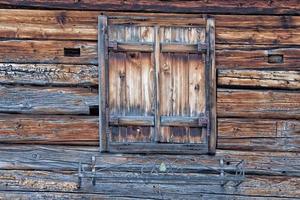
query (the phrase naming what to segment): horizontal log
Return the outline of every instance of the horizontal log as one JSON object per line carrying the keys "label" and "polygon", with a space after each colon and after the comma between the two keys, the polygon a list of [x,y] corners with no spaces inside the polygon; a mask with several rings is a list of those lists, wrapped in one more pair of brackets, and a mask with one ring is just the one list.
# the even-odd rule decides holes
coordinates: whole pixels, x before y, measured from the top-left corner
{"label": "horizontal log", "polygon": [[[59,10],[48,11],[36,10],[2,9],[0,12],[0,34],[2,38],[19,39],[48,39],[71,40],[97,40],[97,18],[100,12],[90,11],[86,12],[78,11],[57,11]],[[300,16],[242,16],[236,15],[232,16],[224,15],[216,15],[216,43],[253,44],[299,44],[300,38],[299,30],[300,26]],[[112,17],[119,16],[124,18],[109,20],[109,24],[129,24],[126,17],[130,16],[133,17],[130,24],[146,26],[152,26],[158,23],[169,26],[171,23],[183,26],[197,24],[201,26],[205,26],[205,22],[198,19],[203,17],[200,15],[191,15],[159,14],[157,17],[152,14],[138,13],[124,13],[106,12],[105,14]]]}
{"label": "horizontal log", "polygon": [[[283,47],[285,46],[267,45],[217,45],[216,48],[217,48],[216,55],[217,68],[222,69],[226,68],[235,69],[245,68],[250,69],[256,69],[260,68],[271,69],[269,68],[284,70],[291,69],[293,70],[300,69],[299,62],[300,64],[300,49],[297,45],[296,47],[289,46]],[[283,58],[283,62],[277,63],[272,63],[268,62],[268,60],[270,55],[281,55]]]}
{"label": "horizontal log", "polygon": [[0,86],[0,112],[11,113],[17,113],[40,114],[91,114],[90,107],[98,105],[98,95],[96,91],[92,91],[88,88],[75,88],[59,87],[55,88],[49,87],[26,87]]}
{"label": "horizontal log", "polygon": [[267,70],[218,70],[218,85],[224,87],[230,86],[231,87],[252,87],[257,88],[261,87],[263,88],[296,89],[300,89],[300,71],[287,71],[271,70],[273,71]]}
{"label": "horizontal log", "polygon": [[[69,192],[39,192],[27,191],[23,192],[19,191],[0,191],[0,198],[5,199],[20,199],[24,200],[39,199],[58,199],[75,200],[79,200],[87,198],[94,199],[99,199],[107,200],[112,199],[125,200],[129,199],[126,197],[120,197],[117,193],[116,195],[104,194],[77,193]],[[222,199],[225,200],[229,200],[233,199],[238,200],[266,200],[270,197],[258,196],[253,197],[249,196],[234,195],[216,194],[210,194],[202,193],[197,195],[199,196],[187,195],[183,195],[177,194],[173,196],[169,196],[167,197],[182,198],[187,198],[192,200],[196,200],[200,197],[203,199],[218,200]],[[280,197],[272,197],[272,199],[277,200],[290,200],[290,198]],[[145,199],[142,197],[137,195],[133,195],[138,197],[134,197],[131,194],[130,199],[136,198],[139,199]]]}
{"label": "horizontal log", "polygon": [[[7,63],[55,63],[78,64],[97,64],[97,46],[96,42],[76,41],[62,41],[28,40],[0,40],[0,62]],[[76,49],[76,51],[79,51],[77,55],[68,55],[65,49]]]}
{"label": "horizontal log", "polygon": [[[0,62],[5,63],[51,63],[74,64],[97,64],[97,59],[96,42],[76,41],[67,41],[23,40],[4,40],[0,42]],[[217,45],[216,57],[217,67],[222,68],[271,68],[290,69],[300,69],[299,65],[300,59],[300,48],[296,47],[286,47],[267,45]],[[283,62],[277,63],[269,63],[268,60],[270,55],[282,55],[283,58]],[[69,52],[67,50],[75,50]],[[76,55],[72,55],[75,51]]]}
{"label": "horizontal log", "polygon": [[231,139],[223,138],[225,139],[219,138],[218,140],[218,144],[217,149],[235,150],[258,151],[270,151],[299,152],[300,150],[300,137],[295,137],[291,138],[286,137],[282,138],[229,138]]}
{"label": "horizontal log", "polygon": [[254,0],[250,2],[246,0],[231,1],[221,0],[205,2],[196,0],[192,1],[176,2],[154,0],[142,1],[132,1],[124,3],[123,1],[112,2],[108,0],[98,1],[84,1],[76,2],[69,0],[63,2],[56,0],[50,2],[46,2],[38,0],[33,1],[25,0],[0,0],[0,6],[3,7],[39,8],[64,9],[95,10],[108,11],[129,11],[152,12],[157,12],[200,13],[215,13],[238,14],[283,14],[296,15],[300,13],[300,8],[297,0],[291,0],[287,2],[277,1],[264,1]]}
{"label": "horizontal log", "polygon": [[181,126],[188,127],[186,126],[193,127],[199,127],[206,126],[208,121],[207,117],[189,117],[171,116],[161,116],[160,119],[161,120],[160,125],[163,126]]}
{"label": "horizontal log", "polygon": [[[122,193],[122,197],[128,197],[142,199],[159,199],[163,196],[164,197],[184,198],[189,197],[189,199],[198,199],[204,195],[208,197],[213,197],[213,199],[220,199],[220,197],[227,199],[233,195],[239,199],[240,194],[242,199],[250,198],[257,199],[257,197],[287,197],[291,198],[295,197],[300,193],[297,190],[297,184],[299,184],[299,178],[288,178],[275,176],[271,178],[266,176],[249,176],[243,184],[239,186],[238,191],[234,186],[225,187],[215,184],[207,184],[207,182],[193,185],[191,184],[179,185],[171,184],[147,184],[144,182],[131,181],[131,183],[117,183],[118,179],[112,179],[105,183],[98,182],[95,187],[91,185],[90,181],[84,179],[84,186],[80,189],[75,188],[77,185],[76,174],[66,174],[59,172],[24,171],[20,170],[9,171],[5,170],[0,171],[1,180],[0,184],[3,191],[14,194],[15,191],[22,193],[34,191],[40,195],[36,195],[36,196],[43,199],[55,196],[56,193],[65,192],[65,199],[69,197],[68,192],[73,193],[70,197],[82,194],[88,195],[84,198],[94,194],[107,195],[112,198],[117,197]],[[130,176],[131,172],[119,173],[119,176]],[[44,195],[42,191],[54,193],[50,196]],[[129,188],[136,188],[134,192]],[[277,187],[272,187],[274,183]],[[219,198],[214,198],[216,194]],[[102,173],[104,177],[107,174]],[[285,187],[288,183],[289,187]],[[10,198],[10,195],[5,196]],[[244,195],[248,198],[243,198]]]}
{"label": "horizontal log", "polygon": [[[2,114],[0,117],[0,139],[2,143],[53,144],[98,145],[98,116],[59,116],[37,115],[22,115]],[[299,120],[285,120],[263,119],[259,119],[219,118],[218,121],[218,147],[223,149],[252,150],[279,151],[299,151],[299,147],[300,125]]]}
{"label": "horizontal log", "polygon": [[98,83],[98,67],[94,65],[78,65],[56,64],[28,64],[6,63],[0,63],[0,84],[25,84],[45,86],[45,85],[60,86],[71,86],[75,85],[86,86],[96,86]]}
{"label": "horizontal log", "polygon": [[218,118],[218,136],[220,140],[225,138],[230,139],[234,139],[234,138],[238,139],[245,138],[245,139],[252,138],[295,138],[300,137],[300,120],[285,120],[263,119],[253,119],[245,118],[247,119],[235,118]]}
{"label": "horizontal log", "polygon": [[[176,160],[187,162],[190,160],[215,167],[214,163],[221,157],[225,157],[229,159],[242,158],[246,159],[246,170],[247,176],[244,182],[237,188],[230,186],[221,187],[213,183],[208,184],[206,183],[178,185],[174,184],[146,184],[134,180],[129,184],[121,184],[119,178],[111,178],[104,183],[98,182],[95,187],[91,187],[91,181],[85,179],[81,189],[77,189],[77,174],[78,161],[82,161],[82,163],[91,163],[91,159],[90,155],[99,155],[97,148],[56,146],[12,146],[0,145],[1,156],[0,161],[1,165],[0,176],[0,191],[16,190],[20,192],[31,191],[42,191],[82,193],[94,193],[115,195],[121,193],[125,195],[130,193],[132,187],[137,188],[134,195],[144,195],[144,197],[155,194],[153,191],[153,186],[160,188],[162,193],[168,196],[172,194],[193,195],[199,196],[202,192],[206,193],[240,195],[279,197],[295,197],[299,195],[298,187],[300,178],[294,175],[288,176],[277,176],[275,175],[281,168],[286,174],[298,172],[299,155],[295,153],[279,153],[228,151],[217,151],[217,155],[213,157],[207,155],[187,156],[174,156],[168,155],[164,157],[168,162],[172,162]],[[118,177],[131,175],[132,170],[138,170],[138,166],[142,167],[145,163],[139,161],[145,161],[146,163],[157,162],[157,156],[153,155],[142,156],[138,155],[128,155],[104,154],[99,158],[103,159],[103,167],[112,164],[116,165],[134,160],[137,161],[135,165],[131,163],[120,165],[123,168],[119,170]],[[63,172],[63,166],[73,166],[73,171]],[[12,170],[14,168],[23,166],[28,170]],[[11,165],[11,170],[3,170],[4,167]],[[188,177],[191,172],[181,174]],[[261,175],[253,175],[254,171]],[[103,172],[104,176],[111,175]],[[36,170],[40,168],[44,171]]]}
{"label": "horizontal log", "polygon": [[217,96],[217,111],[218,117],[223,117],[260,118],[268,118],[287,119],[289,118],[300,119],[300,93],[297,91],[291,91],[269,90],[246,90],[224,89],[218,89]]}
{"label": "horizontal log", "polygon": [[98,118],[94,116],[89,117],[87,116],[59,116],[37,115],[18,115],[0,114],[0,138],[1,142],[6,143],[41,143],[64,144],[78,144],[85,145],[83,144],[92,145],[90,144],[98,145]]}
{"label": "horizontal log", "polygon": [[236,29],[240,30],[251,29],[258,29],[262,31],[262,32],[267,29],[285,29],[300,28],[300,17],[298,16],[289,16],[285,15],[281,16],[277,16],[257,15],[214,15],[216,22],[216,29],[221,28]]}
{"label": "horizontal log", "polygon": [[[43,170],[50,171],[54,170],[69,171],[77,171],[79,161],[83,164],[91,164],[91,156],[99,156],[99,148],[95,146],[94,147],[82,146],[67,146],[57,145],[53,146],[31,145],[2,145],[0,147],[1,156],[0,161],[0,169],[6,169]],[[299,171],[299,164],[300,160],[299,153],[287,152],[267,152],[218,150],[215,156],[201,155],[186,155],[183,157],[180,155],[165,155],[164,157],[171,162],[175,161],[178,163],[185,162],[189,160],[201,163],[217,169],[220,165],[217,161],[221,158],[225,158],[225,160],[246,160],[246,174],[250,175],[275,175],[296,176],[300,176]],[[138,164],[132,165],[130,163],[120,166],[119,171],[131,171],[140,170],[145,162],[149,163],[151,161],[155,162],[157,159],[157,155],[151,155],[143,156],[136,154],[101,154],[102,156],[97,158],[101,164],[102,163],[101,167],[107,167],[112,164],[119,164],[128,162],[132,160],[137,160]],[[196,171],[207,170],[202,166],[198,165],[191,168],[183,169],[187,173],[191,173]]]}
{"label": "horizontal log", "polygon": [[[94,65],[84,65],[52,64],[28,64],[6,63],[0,63],[0,83],[5,84],[20,84],[41,85],[64,86],[71,86],[75,85],[84,86],[96,86],[98,83],[98,67]],[[245,69],[237,70],[233,69],[229,70],[221,69],[218,72],[218,85],[222,87],[230,86],[231,87],[256,87],[282,89],[300,89],[300,75],[299,71],[267,70],[249,70]]]}
{"label": "horizontal log", "polygon": [[112,125],[121,125],[138,126],[154,126],[154,117],[152,116],[110,116],[109,124]]}
{"label": "horizontal log", "polygon": [[217,28],[216,33],[216,43],[223,44],[275,44],[273,45],[280,44],[300,44],[300,28],[269,28],[271,29],[259,28],[252,29],[250,27],[246,29],[228,28]]}

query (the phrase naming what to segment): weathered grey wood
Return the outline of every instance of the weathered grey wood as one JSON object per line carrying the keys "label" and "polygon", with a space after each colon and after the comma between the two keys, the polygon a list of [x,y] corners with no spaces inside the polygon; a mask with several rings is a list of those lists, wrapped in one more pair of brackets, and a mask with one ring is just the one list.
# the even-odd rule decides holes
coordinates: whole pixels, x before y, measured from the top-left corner
{"label": "weathered grey wood", "polygon": [[160,139],[160,118],[159,120],[160,114],[160,89],[159,81],[160,65],[160,54],[161,42],[160,44],[161,36],[161,32],[159,26],[155,26],[154,29],[154,75],[155,73],[154,78],[154,97],[155,101],[154,105],[155,129],[154,135],[152,139],[153,142],[158,142]]}
{"label": "weathered grey wood", "polygon": [[147,153],[166,154],[203,154],[207,153],[207,144],[187,144],[157,143],[110,143],[110,152],[116,153],[120,152],[127,153]]}
{"label": "weathered grey wood", "polygon": [[2,85],[0,88],[0,112],[11,113],[17,113],[40,114],[90,114],[90,106],[98,106],[98,94],[94,91],[88,88],[80,88],[58,87],[37,87],[29,86],[25,87],[19,86],[6,86]]}
{"label": "weathered grey wood", "polygon": [[110,116],[110,120],[109,121],[110,125],[123,125],[143,126],[154,126],[154,117],[148,116]]}
{"label": "weathered grey wood", "polygon": [[161,125],[164,126],[175,126],[192,127],[202,127],[207,125],[208,118],[206,117],[189,117],[171,116],[161,116],[160,119]]}
{"label": "weathered grey wood", "polygon": [[[84,164],[91,164],[91,156],[99,156],[98,147],[78,146],[54,145],[56,146],[44,145],[2,145],[0,147],[1,156],[0,165],[0,169],[15,169],[34,170],[32,169],[51,171],[51,170],[72,171],[77,171],[79,160]],[[218,150],[215,156],[201,155],[185,155],[186,161],[190,159],[193,161],[198,162],[217,168],[219,167],[217,160],[223,158],[230,160],[240,160],[242,159],[246,161],[246,174],[259,175],[275,175],[296,176],[300,176],[299,171],[299,153],[285,152],[263,152]],[[104,167],[108,167],[108,163],[119,164],[136,159],[140,159],[141,163],[134,165],[125,165],[120,168],[120,171],[132,171],[137,170],[143,164],[143,160],[148,162],[152,160],[153,162],[157,159],[157,155],[147,155],[146,157],[136,154],[101,154],[100,161]],[[183,169],[186,173],[205,170],[202,166],[195,166],[192,168]],[[171,161],[180,158],[184,158],[180,155],[168,155],[165,157]]]}
{"label": "weathered grey wood", "polygon": [[98,19],[98,32],[99,30],[98,37],[98,67],[99,75],[98,73],[99,85],[99,139],[100,151],[107,151],[108,149],[108,140],[109,136],[108,127],[108,120],[109,122],[108,115],[109,117],[108,108],[108,81],[106,77],[108,77],[108,36],[107,34],[108,30],[107,17],[105,16],[99,16]]}
{"label": "weathered grey wood", "polygon": [[98,84],[97,75],[97,67],[94,65],[75,65],[53,64],[28,64],[6,63],[0,63],[0,83],[5,84],[23,84],[38,85],[45,86],[43,85],[62,86],[72,86],[76,85],[83,86],[94,86]]}
{"label": "weathered grey wood", "polygon": [[[61,192],[31,192],[33,191],[28,192],[6,191],[0,191],[0,198],[9,199],[20,199],[24,200],[39,199],[52,199],[79,200],[88,198],[92,199],[96,199],[100,198],[104,200],[114,199],[118,200],[141,199],[152,199],[153,197],[146,198],[141,196],[135,195],[139,197],[133,197],[131,194],[130,197],[120,197],[119,195],[99,194],[89,194]],[[249,196],[232,195],[216,194],[211,194],[201,193],[196,196],[190,195],[184,195],[176,194],[173,196],[168,195],[168,197],[180,198],[184,199],[187,198],[191,200],[198,200],[199,198],[203,199],[218,200],[229,200],[233,199],[238,200],[267,200],[271,197],[258,196],[253,197]],[[276,200],[288,200],[292,198],[278,197],[272,197],[270,198]],[[155,198],[163,198],[162,195]]]}
{"label": "weathered grey wood", "polygon": [[218,86],[242,87],[266,88],[295,89],[300,89],[300,71],[295,71],[273,70],[272,71],[268,70],[222,70],[224,69],[218,71]]}
{"label": "weathered grey wood", "polygon": [[[77,179],[76,172],[55,172],[37,171],[9,170],[0,170],[0,191],[17,191],[21,192],[32,191],[44,192],[43,191],[80,193],[93,194],[102,194],[117,195],[150,198],[161,198],[162,194],[165,197],[173,197],[181,195],[197,197],[203,193],[225,195],[234,195],[271,197],[283,197],[296,198],[299,194],[298,186],[300,178],[296,177],[274,176],[270,180],[270,176],[257,176],[249,175],[243,183],[238,188],[231,186],[222,187],[216,183],[199,182],[198,184],[185,184],[167,183],[147,184],[143,181],[134,180],[130,183],[120,183],[119,177],[126,177],[132,175],[132,172],[116,172],[117,177],[115,178],[107,179],[102,182],[98,181],[95,187],[91,187],[91,181],[85,179],[82,185],[81,189],[77,189]],[[196,174],[190,173],[184,173],[183,176],[187,177]],[[104,177],[112,174],[103,172],[101,173]],[[135,188],[133,193],[131,188]],[[289,183],[289,187],[285,186]],[[158,193],[154,191],[161,191]]]}

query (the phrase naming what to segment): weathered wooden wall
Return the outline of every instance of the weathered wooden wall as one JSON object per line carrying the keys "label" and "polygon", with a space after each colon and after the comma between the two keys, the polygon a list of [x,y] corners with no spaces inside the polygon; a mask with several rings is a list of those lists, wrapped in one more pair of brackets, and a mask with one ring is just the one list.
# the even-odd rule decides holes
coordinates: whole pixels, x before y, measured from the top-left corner
{"label": "weathered wooden wall", "polygon": [[[123,1],[112,3],[108,1],[66,1],[62,3],[58,1],[0,1],[0,8],[28,8],[26,9],[0,9],[0,142],[0,198],[18,198],[30,199],[28,195],[35,198],[68,198],[72,199],[91,198],[119,198],[176,198],[179,192],[188,199],[197,198],[202,195],[203,199],[294,199],[299,197],[300,110],[300,15],[300,3],[296,0],[291,0],[284,3],[277,1],[249,1],[239,0],[239,3],[226,3],[222,0],[214,1],[137,1]],[[113,13],[118,9],[124,11],[145,11],[191,13],[199,13],[194,15],[182,14],[188,17],[201,16],[206,13],[213,14],[216,20],[216,59],[218,71],[217,111],[218,123],[217,157],[213,158],[206,156],[201,157],[204,161],[217,158],[222,155],[247,160],[248,179],[236,192],[232,189],[225,191],[215,186],[207,187],[201,186],[190,188],[159,185],[159,189],[145,185],[123,185],[115,183],[79,191],[75,189],[75,175],[79,158],[83,160],[96,153],[98,143],[97,88],[98,83],[97,54],[97,16],[102,12],[93,10],[101,10],[110,15],[128,15],[128,13]],[[80,48],[80,57],[69,57],[64,55],[64,48]],[[272,55],[282,55],[283,61],[274,64]],[[141,188],[133,195],[130,191],[132,187]],[[31,144],[56,145],[58,146],[31,146]],[[119,187],[119,191],[111,191],[111,187]],[[62,10],[40,10],[36,8],[55,9]],[[127,157],[116,157],[121,161]],[[171,17],[176,14],[162,14]],[[261,14],[259,15],[239,15],[241,14]],[[72,11],[77,9],[90,11]],[[141,13],[130,13],[135,16]],[[66,145],[77,145],[71,148]],[[227,6],[219,6],[221,2]]]}

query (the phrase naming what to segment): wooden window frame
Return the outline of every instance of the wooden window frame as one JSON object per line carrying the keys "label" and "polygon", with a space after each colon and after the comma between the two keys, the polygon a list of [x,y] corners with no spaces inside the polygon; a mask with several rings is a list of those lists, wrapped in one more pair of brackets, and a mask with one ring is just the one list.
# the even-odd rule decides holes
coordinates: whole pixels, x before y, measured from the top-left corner
{"label": "wooden window frame", "polygon": [[[109,17],[102,15],[98,17],[98,49],[99,95],[99,138],[100,152],[137,153],[160,153],[183,154],[214,154],[216,150],[216,135],[217,129],[216,106],[216,79],[215,56],[215,22],[213,18],[203,18],[203,20],[192,18],[180,17],[168,19],[161,17]],[[193,45],[189,45],[181,46],[181,51],[188,52],[202,51],[206,54],[205,69],[205,87],[206,103],[207,131],[208,142],[203,144],[202,143],[194,144],[190,143],[185,144],[163,143],[114,143],[109,141],[109,136],[110,132],[109,125],[115,121],[109,118],[108,93],[109,93],[108,80],[109,58],[108,54],[110,48],[117,50],[134,50],[147,52],[154,51],[155,81],[156,105],[158,101],[157,93],[158,77],[158,68],[159,62],[157,53],[163,52],[172,49],[180,49],[173,45],[166,45],[162,47],[159,40],[154,39],[154,46],[146,44],[135,44],[109,43],[108,36],[108,28],[109,24],[129,24],[136,25],[151,25],[155,27],[155,38],[159,33],[156,25],[178,26],[182,27],[186,25],[200,25],[206,28],[206,39],[205,43],[197,46]],[[121,121],[125,124],[130,124],[130,120],[135,120],[135,122],[142,124],[153,124],[153,119],[141,119],[126,118],[117,121]],[[154,120],[157,124],[161,121],[158,118],[158,109],[156,109]],[[160,126],[155,124],[155,127]]]}

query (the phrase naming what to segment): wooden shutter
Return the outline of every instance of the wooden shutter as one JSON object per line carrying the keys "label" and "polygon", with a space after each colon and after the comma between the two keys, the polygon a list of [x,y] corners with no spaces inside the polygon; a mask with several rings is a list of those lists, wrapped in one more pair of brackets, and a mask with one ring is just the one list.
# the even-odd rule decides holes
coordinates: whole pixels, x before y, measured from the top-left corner
{"label": "wooden shutter", "polygon": [[215,123],[214,98],[215,94],[214,63],[214,24],[212,19],[194,18],[172,18],[174,19],[136,17],[132,18],[108,18],[104,16],[99,16],[99,37],[98,41],[99,55],[99,103],[100,109],[99,122],[100,143],[101,151],[143,153],[147,152],[160,153],[201,153],[214,152],[215,141]]}

